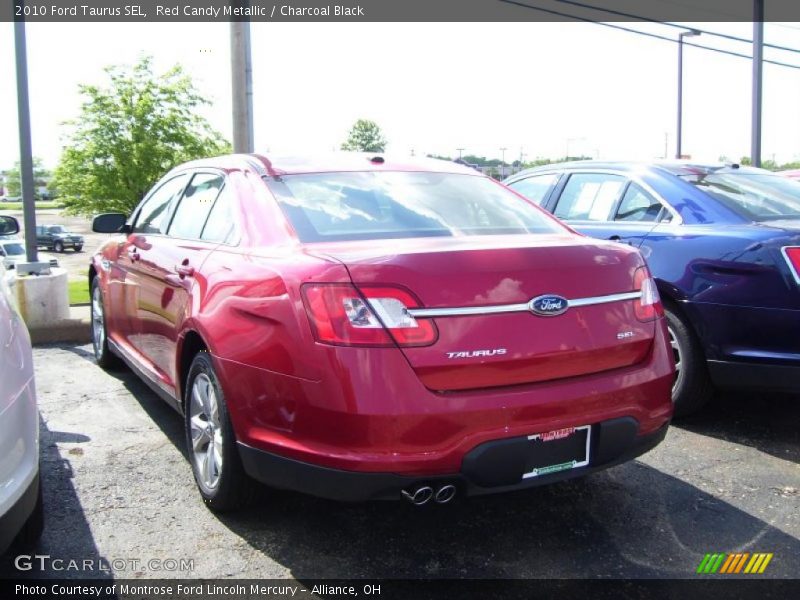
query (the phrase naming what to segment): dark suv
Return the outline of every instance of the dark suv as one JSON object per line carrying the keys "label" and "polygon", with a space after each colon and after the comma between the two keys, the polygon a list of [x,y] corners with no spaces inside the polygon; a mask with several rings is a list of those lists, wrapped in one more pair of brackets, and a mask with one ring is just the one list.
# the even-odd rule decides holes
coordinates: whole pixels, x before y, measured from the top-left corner
{"label": "dark suv", "polygon": [[62,225],[54,225],[52,226],[44,225],[36,227],[37,245],[56,252],[62,252],[67,248],[71,248],[76,252],[82,251],[84,243],[84,238],[80,235],[69,232]]}

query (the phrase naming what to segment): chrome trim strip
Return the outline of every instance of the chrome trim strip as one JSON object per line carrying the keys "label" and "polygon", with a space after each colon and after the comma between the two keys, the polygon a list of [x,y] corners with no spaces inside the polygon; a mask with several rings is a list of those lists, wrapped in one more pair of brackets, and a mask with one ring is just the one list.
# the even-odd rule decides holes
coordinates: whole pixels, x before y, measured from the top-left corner
{"label": "chrome trim strip", "polygon": [[486,306],[447,308],[426,308],[408,309],[409,315],[415,318],[431,318],[440,317],[463,316],[525,312],[529,311],[529,303],[517,304]]}
{"label": "chrome trim strip", "polygon": [[568,304],[570,308],[575,307],[594,305],[600,304],[611,303],[620,301],[633,300],[641,297],[641,292],[629,292],[605,296],[591,297],[572,300],[568,300]]}
{"label": "chrome trim strip", "polygon": [[[522,312],[530,312],[530,302],[522,304],[495,305],[487,306],[442,308],[416,308],[408,309],[408,314],[415,318],[428,318],[483,315]],[[641,297],[641,292],[627,292],[617,294],[568,300],[568,307],[572,308],[637,299]]]}
{"label": "chrome trim strip", "polygon": [[781,252],[786,262],[787,263],[796,283],[800,286],[800,272],[797,270],[789,257],[787,250],[790,249],[798,248],[798,246],[785,246],[781,248]]}

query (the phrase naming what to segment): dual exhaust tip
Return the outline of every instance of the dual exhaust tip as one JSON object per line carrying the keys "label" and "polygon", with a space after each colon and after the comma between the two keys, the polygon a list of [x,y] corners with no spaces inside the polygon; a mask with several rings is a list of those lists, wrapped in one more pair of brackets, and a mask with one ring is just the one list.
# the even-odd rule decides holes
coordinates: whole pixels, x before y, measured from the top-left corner
{"label": "dual exhaust tip", "polygon": [[416,506],[421,506],[426,504],[432,500],[439,504],[445,504],[449,502],[456,496],[457,490],[455,486],[451,484],[446,484],[435,490],[430,486],[420,486],[410,491],[402,490],[401,495],[412,504]]}

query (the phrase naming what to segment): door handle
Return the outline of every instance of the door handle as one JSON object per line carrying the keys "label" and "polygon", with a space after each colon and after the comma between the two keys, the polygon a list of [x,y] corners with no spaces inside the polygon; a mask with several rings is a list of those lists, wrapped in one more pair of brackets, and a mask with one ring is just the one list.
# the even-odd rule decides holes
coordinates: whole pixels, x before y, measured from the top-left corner
{"label": "door handle", "polygon": [[607,239],[611,241],[617,242],[621,242],[622,240],[622,238],[618,235],[612,235],[607,238]]}
{"label": "door handle", "polygon": [[190,277],[194,275],[194,267],[190,266],[188,259],[184,259],[180,265],[176,265],[174,268],[175,271],[182,279],[186,277]]}

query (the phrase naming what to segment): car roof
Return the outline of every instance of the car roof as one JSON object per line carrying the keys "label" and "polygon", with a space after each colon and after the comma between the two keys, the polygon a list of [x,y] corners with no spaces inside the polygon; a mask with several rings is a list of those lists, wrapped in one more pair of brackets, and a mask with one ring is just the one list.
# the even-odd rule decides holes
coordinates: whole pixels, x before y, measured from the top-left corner
{"label": "car roof", "polygon": [[683,160],[629,161],[611,161],[585,160],[546,164],[522,171],[510,177],[506,181],[514,180],[540,172],[588,169],[605,169],[617,171],[638,171],[650,169],[657,169],[677,176],[686,175],[706,175],[713,172],[731,172],[755,174],[773,174],[767,170],[731,163],[702,162]]}
{"label": "car roof", "polygon": [[482,174],[469,167],[450,161],[429,158],[401,157],[385,153],[331,152],[329,153],[289,156],[267,156],[260,154],[235,154],[197,160],[177,166],[173,171],[189,169],[214,168],[229,172],[239,170],[249,170],[267,176],[331,172],[381,171],[402,171],[465,174],[482,177]]}

